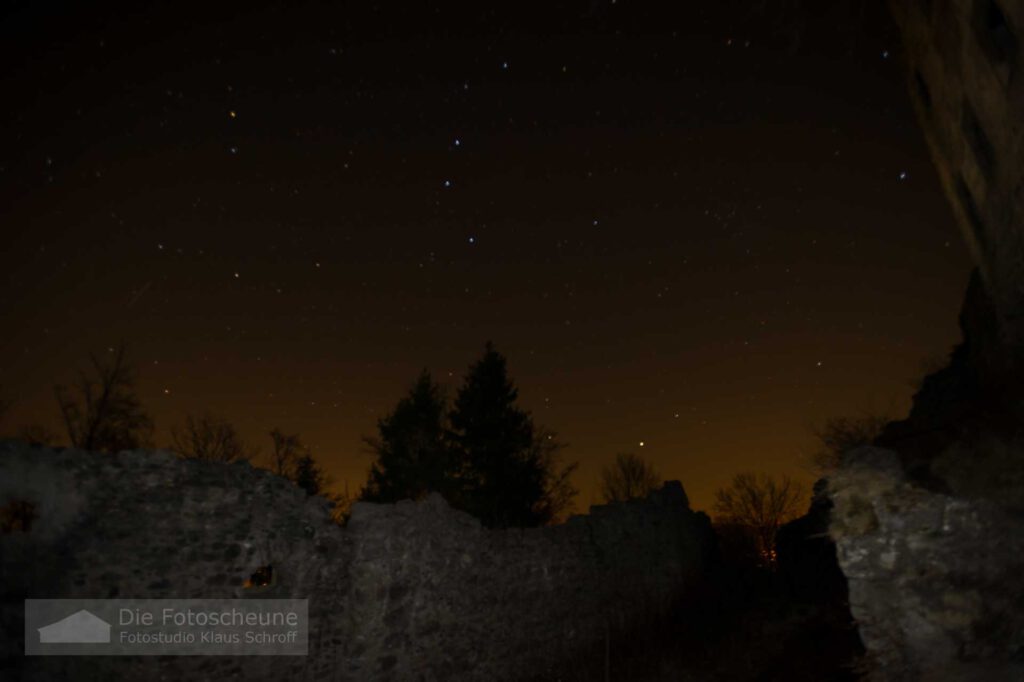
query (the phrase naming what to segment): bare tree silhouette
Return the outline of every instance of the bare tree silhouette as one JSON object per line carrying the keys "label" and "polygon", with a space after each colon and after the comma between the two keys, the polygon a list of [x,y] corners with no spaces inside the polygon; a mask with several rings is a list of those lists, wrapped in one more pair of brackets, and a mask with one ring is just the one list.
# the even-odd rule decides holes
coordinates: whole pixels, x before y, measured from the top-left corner
{"label": "bare tree silhouette", "polygon": [[646,497],[648,493],[658,488],[661,482],[661,478],[651,463],[634,453],[618,453],[615,458],[614,462],[603,469],[601,475],[601,488],[600,492],[602,499],[606,503]]}
{"label": "bare tree silhouette", "polygon": [[730,485],[716,491],[714,508],[718,522],[747,528],[754,536],[760,557],[768,566],[774,566],[776,557],[776,536],[779,528],[785,523],[799,516],[802,510],[805,496],[803,487],[785,475],[778,481],[768,475],[745,472],[735,475]]}
{"label": "bare tree silhouette", "polygon": [[252,455],[232,424],[221,418],[207,413],[199,416],[187,415],[184,426],[172,428],[172,439],[171,448],[183,458],[209,461],[230,462],[250,459]]}
{"label": "bare tree silhouette", "polygon": [[275,474],[289,479],[293,479],[299,461],[303,454],[304,448],[298,434],[284,434],[279,428],[274,428],[269,434],[273,442],[273,448],[270,455],[270,468]]}
{"label": "bare tree silhouette", "polygon": [[343,525],[347,520],[350,508],[355,499],[350,495],[346,484],[344,492],[339,493],[331,490],[334,482],[313,454],[312,449],[303,443],[299,434],[286,434],[278,428],[274,428],[269,434],[273,442],[273,449],[270,454],[270,470],[277,475],[292,481],[309,495],[317,495],[332,503],[332,518]]}
{"label": "bare tree silhouette", "polygon": [[135,374],[126,361],[124,344],[111,350],[112,356],[105,360],[91,353],[91,373],[81,370],[78,381],[69,388],[59,385],[54,390],[64,425],[71,445],[83,449],[115,452],[126,449],[135,449],[149,444],[153,428],[153,422],[143,409],[135,389]]}
{"label": "bare tree silhouette", "polygon": [[554,432],[542,426],[537,429],[536,439],[532,447],[533,456],[544,473],[543,487],[546,493],[538,504],[538,511],[548,524],[562,521],[572,511],[575,499],[579,492],[572,484],[571,478],[578,468],[578,462],[571,462],[560,466],[560,452],[566,445],[558,440]]}
{"label": "bare tree silhouette", "polygon": [[269,434],[273,442],[273,449],[270,456],[270,469],[276,474],[292,481],[310,495],[320,495],[331,498],[328,489],[332,482],[314,456],[311,449],[302,442],[299,434],[286,434],[275,427]]}

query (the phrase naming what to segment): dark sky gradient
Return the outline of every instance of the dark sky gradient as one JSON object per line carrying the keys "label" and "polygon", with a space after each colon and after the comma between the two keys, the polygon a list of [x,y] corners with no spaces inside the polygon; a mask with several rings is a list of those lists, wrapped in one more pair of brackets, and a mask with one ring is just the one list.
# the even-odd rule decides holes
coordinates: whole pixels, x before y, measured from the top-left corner
{"label": "dark sky gradient", "polygon": [[[89,353],[124,340],[141,373],[141,395],[157,421],[159,443],[188,411],[210,410],[229,419],[266,452],[272,426],[302,433],[338,481],[357,489],[370,462],[361,443],[425,366],[452,390],[489,338],[507,356],[524,405],[569,443],[566,456],[579,460],[580,507],[593,502],[599,469],[619,451],[639,451],[687,488],[696,507],[708,508],[714,490],[743,468],[808,477],[799,464],[813,444],[808,427],[831,415],[904,410],[924,360],[943,356],[957,339],[956,316],[970,263],[932,169],[903,87],[895,32],[875,9],[857,26],[838,15],[744,15],[740,1],[700,10],[652,10],[649,3],[620,1],[483,10],[416,8],[390,12],[371,5],[298,3],[290,10],[207,2],[202,12],[169,2],[75,8],[78,3],[22,3],[2,15],[4,101],[0,161],[4,269],[0,284],[0,396],[14,401],[6,430],[34,421],[58,428],[51,386],[70,379]],[[802,43],[794,52],[789,36],[801,25]]]}

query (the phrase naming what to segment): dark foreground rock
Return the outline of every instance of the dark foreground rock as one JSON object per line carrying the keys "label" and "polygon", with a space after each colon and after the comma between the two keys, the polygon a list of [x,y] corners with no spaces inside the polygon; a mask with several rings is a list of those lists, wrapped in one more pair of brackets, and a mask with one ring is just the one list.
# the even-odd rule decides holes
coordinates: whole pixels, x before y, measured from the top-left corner
{"label": "dark foreground rock", "polygon": [[[10,514],[0,538],[0,680],[57,680],[243,679],[248,680],[431,680],[540,678],[579,652],[591,650],[609,631],[660,616],[695,584],[710,530],[706,516],[692,512],[680,483],[671,481],[644,501],[598,507],[559,526],[535,529],[487,530],[437,497],[394,505],[355,504],[347,527],[333,524],[325,501],[307,496],[291,483],[251,466],[182,461],[165,452],[124,452],[114,455],[68,450],[58,451],[0,442],[0,503],[8,512],[26,502],[27,513]],[[308,598],[311,629],[308,657],[24,657],[24,598],[237,598],[254,595],[262,598]],[[269,585],[247,589],[245,580],[270,565],[275,576]]]}

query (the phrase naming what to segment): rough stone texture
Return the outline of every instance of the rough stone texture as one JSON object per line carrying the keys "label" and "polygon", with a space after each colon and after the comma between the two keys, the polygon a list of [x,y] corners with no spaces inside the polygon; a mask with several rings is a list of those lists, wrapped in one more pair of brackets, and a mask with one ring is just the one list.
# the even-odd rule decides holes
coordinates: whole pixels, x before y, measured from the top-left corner
{"label": "rough stone texture", "polygon": [[[1013,350],[1024,338],[1024,135],[1024,0],[890,0],[890,7],[901,32],[908,68],[909,89],[941,180],[986,281],[1001,321],[1001,350]],[[1022,359],[1018,351],[1013,359]]]}
{"label": "rough stone texture", "polygon": [[947,365],[923,378],[919,389],[913,397],[912,407],[907,418],[887,425],[875,444],[900,453],[905,471],[917,482],[940,492],[949,492],[950,484],[933,465],[933,460],[953,444],[969,442],[996,432],[1011,437],[1019,424],[1024,423],[1024,406],[1020,400],[1024,378],[1007,371],[998,371],[991,365],[992,349],[998,347],[997,337],[998,323],[993,304],[976,271],[971,277],[959,319],[963,339],[953,351]]}
{"label": "rough stone texture", "polygon": [[830,487],[834,504],[830,532],[837,545],[838,560],[847,578],[851,610],[870,656],[874,680],[1024,680],[1024,517],[986,497],[941,494],[921,487],[906,479],[898,454],[869,447],[849,453],[842,468],[831,478]]}
{"label": "rough stone texture", "polygon": [[[557,527],[485,531],[474,518],[452,509],[438,496],[394,505],[355,504],[347,527],[335,526],[322,499],[309,497],[287,481],[250,466],[180,461],[167,452],[125,452],[115,455],[35,448],[8,441],[0,444],[0,506],[16,499],[33,502],[37,515],[28,532],[16,530],[0,536],[0,679],[111,679],[382,680],[515,679],[540,676],[597,641],[609,627],[621,628],[661,614],[693,583],[710,528],[706,516],[691,511],[681,485],[673,481],[644,501],[598,507]],[[227,598],[248,596],[309,598],[311,637],[309,657],[160,657],[118,658],[23,657],[22,601],[26,596],[54,598],[82,597]],[[266,588],[245,589],[243,580],[268,563],[274,567],[275,582]]]}
{"label": "rough stone texture", "polygon": [[953,351],[948,365],[924,378],[907,419],[889,425],[876,443],[892,450],[869,449],[850,454],[830,482],[835,505],[830,531],[837,544],[839,563],[848,580],[851,608],[868,652],[875,659],[877,679],[1024,680],[1024,391],[1024,70],[1024,0],[890,0],[891,11],[902,33],[910,91],[937,170],[979,268],[969,285],[960,317],[963,342]]}
{"label": "rough stone texture", "polygon": [[929,460],[955,441],[972,439],[977,432],[1006,433],[1024,420],[1024,246],[1024,0],[888,0],[892,14],[901,31],[909,89],[939,177],[979,269],[968,288],[960,318],[964,342],[955,350],[947,367],[926,377],[908,419],[893,425],[880,443],[899,451],[911,476],[941,492],[942,480],[925,480]]}

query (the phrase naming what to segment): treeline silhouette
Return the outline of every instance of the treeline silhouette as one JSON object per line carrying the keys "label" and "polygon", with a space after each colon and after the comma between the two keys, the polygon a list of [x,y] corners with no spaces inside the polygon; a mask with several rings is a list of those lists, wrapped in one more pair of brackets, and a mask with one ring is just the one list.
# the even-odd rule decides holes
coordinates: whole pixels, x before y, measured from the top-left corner
{"label": "treeline silhouette", "polygon": [[[529,527],[552,523],[570,511],[577,491],[570,480],[578,464],[561,462],[563,446],[553,431],[535,423],[530,413],[518,406],[518,392],[507,372],[507,359],[488,342],[481,357],[472,364],[450,405],[443,388],[424,370],[390,413],[377,421],[376,434],[363,439],[374,456],[365,485],[356,496],[335,492],[319,460],[299,436],[275,427],[268,432],[272,445],[265,467],[296,484],[311,495],[321,495],[333,503],[337,518],[343,521],[354,499],[380,502],[419,499],[433,492],[443,495],[450,505],[478,517],[487,527]],[[54,394],[67,442],[74,448],[105,452],[155,447],[153,418],[144,408],[136,390],[137,374],[128,361],[123,343],[105,355],[90,354],[90,363],[71,384],[54,386]],[[183,423],[172,427],[166,447],[185,459],[225,462],[261,460],[259,449],[244,441],[230,421],[209,412],[187,414]],[[59,439],[42,425],[24,425],[15,436],[31,444],[55,445]]]}
{"label": "treeline silhouette", "polygon": [[[562,461],[564,447],[553,430],[535,423],[531,414],[518,405],[518,390],[508,374],[507,359],[488,341],[481,356],[471,364],[452,400],[424,369],[394,408],[376,423],[376,434],[363,439],[373,457],[364,486],[354,495],[333,490],[333,482],[310,447],[296,434],[274,427],[267,432],[272,445],[265,459],[258,448],[244,441],[230,421],[208,412],[189,413],[182,424],[172,426],[166,447],[186,459],[227,462],[265,460],[264,467],[296,484],[311,495],[321,495],[333,503],[338,520],[344,520],[352,501],[393,502],[404,499],[420,499],[433,492],[442,495],[450,505],[478,517],[487,527],[531,527],[559,521],[571,510],[578,491],[571,482],[578,463]],[[123,344],[103,355],[91,354],[89,365],[68,385],[55,385],[54,394],[67,441],[75,448],[110,452],[154,446],[154,421],[144,408],[136,390],[137,372],[129,365]],[[788,477],[776,478],[744,471],[716,492],[714,511],[723,551],[742,560],[771,568],[775,561],[778,528],[800,515],[808,495]],[[599,495],[601,502],[618,502],[644,497],[661,484],[662,477],[652,465],[636,453],[619,453],[601,472]],[[873,440],[886,418],[869,416],[859,419],[834,418],[815,431],[821,446],[810,458],[819,473],[827,474],[845,451]],[[15,436],[31,444],[54,445],[58,439],[44,427],[36,424],[23,426]],[[0,401],[0,418],[11,405]]]}
{"label": "treeline silhouette", "polygon": [[562,445],[552,431],[535,424],[530,414],[517,406],[517,390],[508,376],[506,359],[488,342],[482,357],[471,366],[450,407],[442,390],[424,370],[409,392],[391,413],[378,422],[378,436],[365,440],[376,457],[361,497],[369,501],[392,502],[402,499],[417,499],[430,492],[440,493],[454,507],[476,516],[488,527],[529,527],[551,523],[569,509],[577,492],[570,479],[578,464],[559,462]]}

